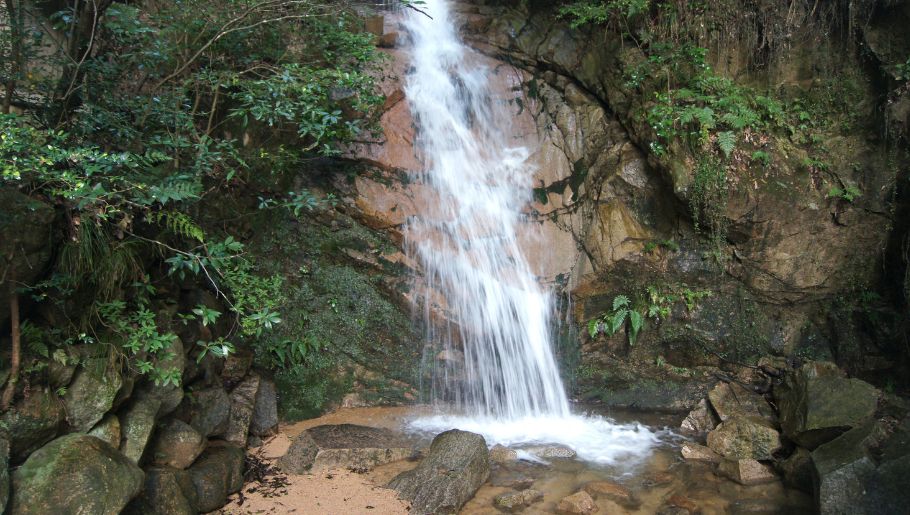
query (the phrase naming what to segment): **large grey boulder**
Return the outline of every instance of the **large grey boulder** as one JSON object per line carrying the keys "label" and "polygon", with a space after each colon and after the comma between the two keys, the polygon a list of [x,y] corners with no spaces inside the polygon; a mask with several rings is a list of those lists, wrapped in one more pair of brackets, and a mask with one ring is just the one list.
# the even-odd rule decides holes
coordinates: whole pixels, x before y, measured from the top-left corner
{"label": "large grey boulder", "polygon": [[219,508],[225,504],[229,495],[240,490],[243,483],[243,477],[245,454],[242,448],[230,445],[208,447],[188,470],[189,476],[194,486],[196,498],[196,509],[201,512],[208,512]]}
{"label": "large grey boulder", "polygon": [[196,490],[188,472],[167,467],[152,467],[146,469],[144,486],[142,492],[124,510],[124,515],[196,515]]}
{"label": "large grey boulder", "polygon": [[783,384],[775,388],[774,393],[780,413],[780,424],[784,435],[803,447],[812,450],[824,443],[832,440],[849,429],[860,425],[871,418],[876,409],[880,394],[873,386],[858,379],[846,379],[835,365],[826,363],[807,363],[800,368],[787,374]]}
{"label": "large grey boulder", "polygon": [[456,513],[469,500],[473,497],[479,487],[488,479],[490,472],[490,460],[485,440],[481,435],[455,429],[441,433],[434,438],[427,455],[415,469],[400,474],[389,482],[388,487],[397,491],[401,498],[411,501],[411,513],[421,514]]}
{"label": "large grey boulder", "polygon": [[238,384],[230,394],[230,401],[231,405],[227,428],[223,435],[225,440],[239,446],[246,446],[250,426],[253,416],[256,398],[260,382],[259,375],[251,374]]}
{"label": "large grey boulder", "polygon": [[155,464],[167,466],[177,469],[183,469],[189,467],[203,451],[206,445],[206,439],[191,426],[179,420],[173,419],[159,426],[151,450],[151,459]]}
{"label": "large grey boulder", "polygon": [[178,409],[176,416],[193,427],[205,437],[220,436],[227,430],[231,409],[231,401],[224,389],[219,386],[188,392],[185,396],[182,404]]}
{"label": "large grey boulder", "polygon": [[91,360],[80,368],[68,388],[63,398],[69,424],[75,431],[86,432],[99,422],[112,407],[123,384],[123,380],[121,374],[101,359],[97,358]]}
{"label": "large grey boulder", "polygon": [[107,443],[93,436],[75,433],[56,439],[32,454],[25,463],[13,473],[13,492],[10,509],[10,514],[23,515],[43,515],[47,514],[64,515],[116,515],[140,492],[143,482],[143,472],[132,462]]}
{"label": "large grey boulder", "polygon": [[814,491],[821,515],[834,514],[902,514],[910,504],[910,491],[907,487],[907,479],[910,475],[910,446],[907,441],[908,420],[895,428],[892,424],[875,420],[851,429],[837,438],[820,446],[811,453],[813,467]]}
{"label": "large grey boulder", "polygon": [[414,451],[401,437],[386,429],[348,424],[319,426],[306,430],[296,437],[285,455],[280,458],[278,462],[280,468],[287,473],[298,474],[310,473],[337,468],[360,470],[369,470],[376,466],[410,457]]}
{"label": "large grey boulder", "polygon": [[120,416],[121,426],[121,441],[120,450],[129,459],[138,464],[142,459],[155,427],[156,418],[160,407],[160,400],[152,397],[141,397],[134,400],[133,404],[126,409]]}
{"label": "large grey boulder", "polygon": [[278,427],[277,394],[275,383],[270,379],[264,377],[260,379],[259,388],[256,394],[255,400],[255,404],[249,429],[249,434],[260,437],[270,436],[276,432]]}
{"label": "large grey boulder", "polygon": [[8,434],[10,445],[10,454],[14,461],[24,460],[28,455],[57,436],[65,420],[65,411],[63,405],[56,396],[47,391],[33,391],[22,401],[3,414],[0,418],[0,428]]}

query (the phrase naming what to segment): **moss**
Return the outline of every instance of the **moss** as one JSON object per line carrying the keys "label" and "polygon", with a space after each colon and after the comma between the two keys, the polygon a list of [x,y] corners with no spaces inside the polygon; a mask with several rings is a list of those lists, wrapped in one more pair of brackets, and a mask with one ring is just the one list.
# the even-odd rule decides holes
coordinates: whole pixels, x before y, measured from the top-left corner
{"label": "moss", "polygon": [[[415,335],[409,315],[393,301],[388,286],[389,278],[404,271],[401,267],[382,258],[397,249],[383,234],[370,230],[344,214],[333,210],[290,220],[285,212],[275,210],[258,214],[253,225],[254,239],[248,247],[265,274],[281,274],[284,278],[286,303],[280,308],[282,322],[257,345],[257,361],[264,366],[280,369],[275,377],[279,395],[279,409],[283,419],[292,420],[316,416],[350,390],[353,384],[352,370],[362,367],[384,378],[413,383],[419,361],[419,338]],[[296,341],[305,341],[309,351],[300,363],[283,367],[276,356],[268,350]],[[391,383],[379,381],[378,395],[386,396],[384,387]],[[388,396],[398,398],[402,393],[389,390]]]}

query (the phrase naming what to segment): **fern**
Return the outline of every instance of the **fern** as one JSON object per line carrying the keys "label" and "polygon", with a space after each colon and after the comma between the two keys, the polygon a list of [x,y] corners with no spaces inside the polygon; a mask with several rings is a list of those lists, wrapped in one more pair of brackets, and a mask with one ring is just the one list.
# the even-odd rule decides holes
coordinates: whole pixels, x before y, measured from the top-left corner
{"label": "fern", "polygon": [[614,298],[612,307],[614,311],[616,311],[624,307],[629,307],[630,301],[628,297],[624,295],[618,295]]}
{"label": "fern", "polygon": [[731,130],[717,133],[717,145],[728,159],[735,148],[736,142],[736,136]]}
{"label": "fern", "polygon": [[182,176],[178,176],[170,179],[159,185],[154,185],[149,188],[148,195],[144,200],[147,205],[151,205],[157,202],[164,205],[170,202],[176,202],[198,198],[201,191],[201,186],[198,182]]}
{"label": "fern", "polygon": [[175,234],[183,237],[196,240],[203,243],[205,239],[204,231],[187,215],[183,213],[175,211],[159,211],[148,215],[149,221],[160,225],[166,228]]}
{"label": "fern", "polygon": [[629,334],[629,339],[630,345],[634,345],[639,331],[643,328],[644,324],[644,317],[637,311],[632,310],[629,314],[630,329]]}

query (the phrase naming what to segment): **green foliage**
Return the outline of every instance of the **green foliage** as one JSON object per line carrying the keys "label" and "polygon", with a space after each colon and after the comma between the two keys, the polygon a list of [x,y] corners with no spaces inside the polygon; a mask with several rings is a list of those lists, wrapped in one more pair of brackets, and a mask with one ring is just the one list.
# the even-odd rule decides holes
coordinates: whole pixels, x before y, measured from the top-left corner
{"label": "green foliage", "polygon": [[589,336],[593,339],[602,333],[611,336],[624,327],[627,327],[628,340],[630,345],[634,345],[640,332],[645,326],[645,320],[650,319],[658,323],[663,319],[667,319],[671,314],[673,303],[682,300],[690,311],[695,309],[699,301],[712,295],[711,291],[703,290],[692,291],[684,285],[664,291],[653,285],[646,287],[643,293],[637,296],[634,304],[627,295],[617,295],[612,301],[612,309],[589,321],[587,327]]}
{"label": "green foliage", "polygon": [[717,133],[717,144],[726,158],[729,158],[736,145],[736,135],[731,131],[725,131]]}
{"label": "green foliage", "polygon": [[643,252],[647,253],[651,253],[658,248],[662,248],[669,251],[674,252],[679,251],[679,245],[675,240],[670,239],[668,240],[656,240],[650,241],[645,244],[643,248]]}
{"label": "green foliage", "polygon": [[763,167],[767,167],[771,163],[771,158],[770,154],[762,150],[757,150],[752,153],[751,157],[751,161],[760,163]]}
{"label": "green foliage", "polygon": [[651,0],[608,0],[604,1],[594,0],[579,0],[560,7],[559,16],[569,19],[572,27],[577,28],[583,25],[592,24],[602,25],[622,21],[646,12],[650,9]]}
{"label": "green foliage", "polygon": [[856,199],[863,195],[860,189],[851,184],[843,187],[831,187],[827,194],[827,198],[838,198],[852,203]]}
{"label": "green foliage", "polygon": [[909,56],[906,62],[895,65],[894,69],[897,80],[910,81],[910,58]]}
{"label": "green foliage", "polygon": [[689,194],[689,202],[696,230],[706,231],[714,245],[719,248],[726,236],[726,221],[725,214],[728,196],[727,172],[725,167],[720,163],[718,159],[710,155],[703,155],[698,161]]}
{"label": "green foliage", "polygon": [[123,301],[112,301],[104,303],[98,303],[96,307],[100,322],[118,342],[120,346],[130,359],[130,363],[138,373],[151,376],[156,384],[167,384],[179,385],[182,371],[172,367],[159,366],[160,362],[169,360],[175,357],[170,347],[177,336],[172,333],[160,333],[153,313],[141,301],[130,307]]}

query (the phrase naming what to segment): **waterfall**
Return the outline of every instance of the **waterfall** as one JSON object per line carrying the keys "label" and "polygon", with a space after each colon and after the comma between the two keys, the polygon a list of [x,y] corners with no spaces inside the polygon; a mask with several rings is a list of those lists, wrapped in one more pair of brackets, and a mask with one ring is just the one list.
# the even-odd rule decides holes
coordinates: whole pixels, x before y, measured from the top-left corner
{"label": "waterfall", "polygon": [[551,294],[542,290],[517,241],[522,230],[527,230],[522,211],[531,202],[533,169],[526,162],[530,151],[511,142],[511,106],[494,98],[489,89],[489,70],[471,61],[472,52],[459,41],[444,1],[428,1],[424,7],[433,18],[412,12],[405,24],[413,42],[412,70],[406,81],[406,96],[419,127],[417,145],[425,166],[413,179],[427,186],[432,199],[427,210],[407,226],[408,246],[423,267],[424,277],[418,287],[428,319],[437,303],[452,328],[433,331],[429,337],[445,347],[437,368],[437,385],[466,410],[477,415],[513,419],[528,416],[569,415],[569,407],[550,342]]}
{"label": "waterfall", "polygon": [[490,84],[493,73],[474,52],[459,41],[445,0],[428,0],[419,7],[433,18],[410,10],[403,21],[410,41],[411,64],[404,91],[417,127],[415,147],[424,166],[411,176],[423,196],[422,210],[405,227],[406,247],[423,269],[415,288],[429,332],[428,341],[439,346],[426,357],[434,364],[435,393],[456,408],[448,413],[419,418],[410,422],[411,429],[433,433],[455,428],[482,433],[490,444],[514,445],[553,443],[571,446],[582,459],[602,464],[632,465],[649,454],[659,437],[640,424],[617,424],[607,418],[571,414],[550,340],[553,311],[551,294],[542,288],[518,242],[532,229],[522,214],[532,200],[532,168],[527,162],[531,150],[515,144],[510,124],[515,108],[493,94]]}

